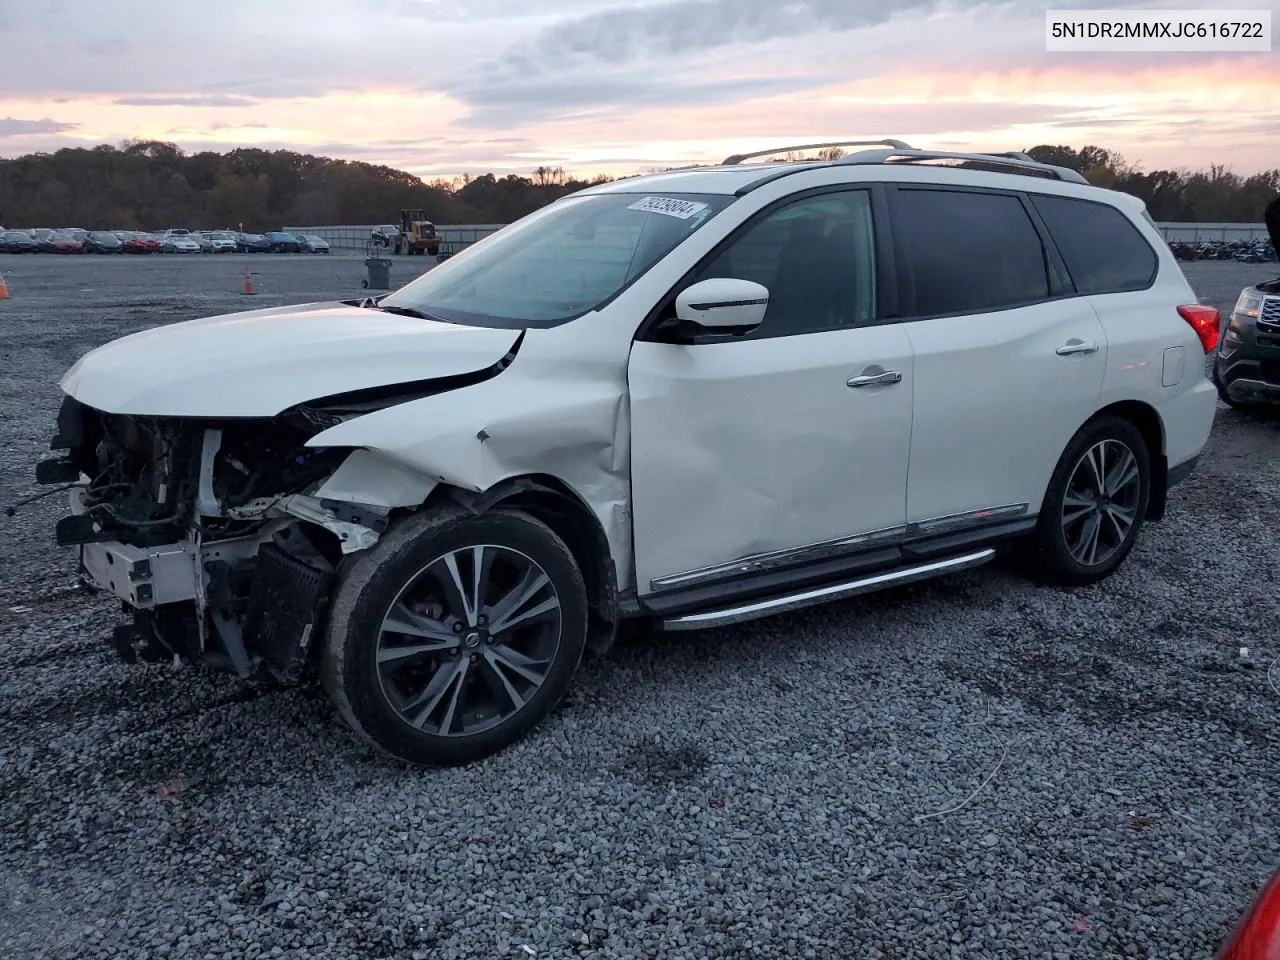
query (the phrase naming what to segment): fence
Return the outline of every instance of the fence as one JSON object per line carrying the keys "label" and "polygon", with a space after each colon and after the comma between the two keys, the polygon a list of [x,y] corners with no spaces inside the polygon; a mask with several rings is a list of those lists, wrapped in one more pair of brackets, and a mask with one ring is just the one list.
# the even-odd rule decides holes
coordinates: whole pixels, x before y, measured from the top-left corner
{"label": "fence", "polygon": [[[1167,242],[1199,242],[1267,239],[1268,235],[1265,223],[1224,223],[1158,222],[1157,226]],[[363,251],[372,231],[377,225],[367,225],[284,227],[285,231],[296,234],[311,234],[321,236],[335,248]],[[500,229],[504,224],[482,224],[478,225],[437,225],[437,231],[445,242],[444,250],[454,252]]]}
{"label": "fence", "polygon": [[1161,232],[1167,242],[1184,242],[1195,243],[1211,241],[1230,242],[1228,241],[1268,239],[1268,232],[1264,223],[1197,223],[1159,222],[1155,225]]}
{"label": "fence", "polygon": [[[307,234],[320,236],[336,249],[357,250],[363,252],[372,232],[378,224],[364,225],[284,227],[285,231],[296,235]],[[504,224],[481,224],[477,225],[437,225],[437,232],[444,242],[442,249],[449,252],[455,252],[497,231]]]}

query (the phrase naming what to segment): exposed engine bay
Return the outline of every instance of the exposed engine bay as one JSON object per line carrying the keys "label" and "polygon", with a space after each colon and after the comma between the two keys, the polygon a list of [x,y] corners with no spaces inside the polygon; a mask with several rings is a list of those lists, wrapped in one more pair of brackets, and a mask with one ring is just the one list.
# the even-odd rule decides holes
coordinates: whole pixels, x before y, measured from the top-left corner
{"label": "exposed engine bay", "polygon": [[67,397],[60,411],[53,449],[65,451],[62,458],[39,464],[40,481],[72,483],[72,514],[57,523],[57,542],[80,547],[81,576],[89,587],[112,591],[134,617],[133,626],[117,629],[116,646],[125,657],[179,658],[210,663],[248,677],[264,669],[282,680],[297,679],[342,555],[374,545],[391,511],[319,499],[314,494],[353,451],[339,448],[309,449],[304,442],[320,430],[360,411],[296,407],[272,419],[206,420],[143,417],[99,412]]}

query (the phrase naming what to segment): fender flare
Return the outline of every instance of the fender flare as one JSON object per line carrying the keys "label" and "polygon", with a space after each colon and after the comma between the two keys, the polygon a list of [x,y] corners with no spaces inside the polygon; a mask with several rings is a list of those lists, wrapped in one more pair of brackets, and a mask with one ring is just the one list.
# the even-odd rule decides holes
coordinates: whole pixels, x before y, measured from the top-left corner
{"label": "fender flare", "polygon": [[589,598],[588,650],[599,657],[608,652],[616,639],[620,617],[619,596],[616,567],[605,532],[587,504],[564,484],[550,477],[525,476],[506,479],[481,492],[474,492],[451,486],[446,488],[449,499],[472,514],[478,515],[499,506],[509,505],[528,512],[547,523],[567,544],[577,559],[587,583]]}

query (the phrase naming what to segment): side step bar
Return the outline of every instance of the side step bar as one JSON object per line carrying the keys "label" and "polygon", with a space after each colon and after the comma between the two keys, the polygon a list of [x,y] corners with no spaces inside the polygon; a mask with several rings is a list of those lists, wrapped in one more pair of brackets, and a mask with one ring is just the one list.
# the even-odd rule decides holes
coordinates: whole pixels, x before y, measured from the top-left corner
{"label": "side step bar", "polygon": [[860,578],[718,609],[673,617],[660,621],[663,631],[680,631],[712,628],[786,612],[825,602],[848,598],[886,588],[932,578],[982,565],[991,560],[996,552],[992,547],[927,563],[900,568]]}

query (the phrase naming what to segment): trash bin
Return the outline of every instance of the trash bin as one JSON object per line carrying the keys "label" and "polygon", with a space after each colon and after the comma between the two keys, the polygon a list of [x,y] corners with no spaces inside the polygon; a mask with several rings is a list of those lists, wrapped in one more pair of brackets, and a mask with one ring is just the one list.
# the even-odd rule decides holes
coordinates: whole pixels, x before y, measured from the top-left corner
{"label": "trash bin", "polygon": [[364,262],[367,270],[368,277],[362,284],[365,288],[386,290],[390,288],[390,271],[393,261],[387,258],[373,257],[367,257]]}

